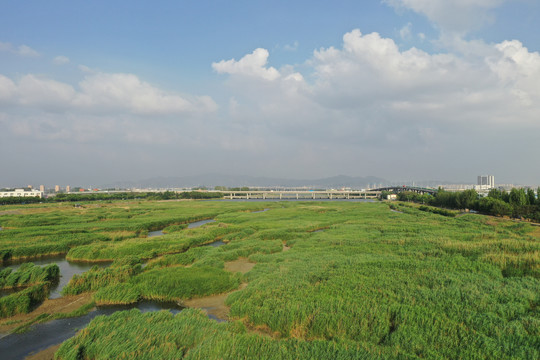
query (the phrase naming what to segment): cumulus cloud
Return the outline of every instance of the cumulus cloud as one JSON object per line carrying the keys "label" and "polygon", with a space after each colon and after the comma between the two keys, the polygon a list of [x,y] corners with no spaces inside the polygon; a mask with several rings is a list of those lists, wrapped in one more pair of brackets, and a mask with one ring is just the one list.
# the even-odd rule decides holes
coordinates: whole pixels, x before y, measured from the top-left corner
{"label": "cumulus cloud", "polygon": [[[266,84],[260,82],[256,76],[250,81],[233,82],[234,114],[243,127],[260,134],[267,133],[315,141],[341,146],[362,142],[363,146],[432,149],[440,148],[449,129],[464,129],[477,135],[485,128],[539,127],[540,55],[529,51],[518,42],[514,41],[492,45],[482,44],[482,50],[465,55],[451,53],[431,54],[416,48],[401,50],[394,40],[382,37],[378,33],[362,34],[358,29],[343,35],[343,45],[339,48],[330,47],[317,50],[303,67],[310,67],[309,77],[302,76],[291,67],[283,67],[280,71],[281,76]],[[245,78],[245,73],[229,72],[231,77]]]}
{"label": "cumulus cloud", "polygon": [[183,97],[165,92],[141,80],[136,76],[132,74],[109,74],[99,73],[99,74],[88,76],[79,84],[81,91],[75,102],[77,105],[85,107],[105,107],[109,109],[126,109],[135,113],[146,114],[166,114],[183,113],[195,111],[213,111],[216,107],[215,103],[208,97],[195,97],[190,100]]}
{"label": "cumulus cloud", "polygon": [[407,8],[424,15],[442,29],[448,31],[466,32],[470,30],[478,28],[487,23],[493,21],[493,17],[492,10],[502,5],[507,0],[409,0],[382,0],[396,8]]}
{"label": "cumulus cloud", "polygon": [[57,65],[64,65],[69,63],[70,61],[70,59],[68,57],[60,55],[61,56],[57,56],[53,59],[53,63]]}
{"label": "cumulus cloud", "polygon": [[27,57],[36,57],[40,56],[39,52],[26,45],[23,45],[15,46],[10,43],[8,43],[0,42],[0,51],[8,52],[11,53],[16,54],[20,56]]}
{"label": "cumulus cloud", "polygon": [[257,48],[252,53],[246,55],[237,61],[235,59],[225,60],[212,64],[213,69],[220,74],[225,73],[250,77],[260,78],[265,80],[272,81],[280,77],[279,71],[272,67],[266,67],[268,61],[269,53],[267,49]]}
{"label": "cumulus cloud", "polygon": [[268,66],[270,53],[265,48],[239,55],[239,60],[222,60],[211,65],[215,72],[228,75],[225,84],[226,101],[220,112],[211,97],[182,95],[161,89],[132,74],[114,74],[91,71],[84,73],[81,82],[70,84],[32,74],[16,78],[0,75],[0,101],[4,115],[0,114],[0,124],[6,131],[0,134],[0,144],[12,134],[21,137],[55,141],[110,141],[110,145],[120,140],[132,150],[148,146],[140,154],[160,148],[160,156],[149,156],[148,166],[170,167],[167,162],[177,153],[194,153],[193,163],[203,161],[216,170],[268,173],[268,168],[284,170],[278,175],[293,177],[310,169],[324,169],[325,174],[356,171],[385,176],[384,169],[392,168],[392,173],[455,179],[456,173],[475,172],[479,163],[486,167],[519,173],[519,156],[540,152],[535,136],[540,128],[540,54],[529,50],[516,40],[487,44],[480,40],[466,41],[457,34],[449,34],[455,47],[440,53],[430,53],[414,47],[403,50],[394,40],[380,35],[354,30],[345,34],[341,45],[316,50],[301,66],[283,65],[278,69]]}
{"label": "cumulus cloud", "polygon": [[10,99],[13,105],[23,106],[28,108],[35,107],[47,111],[75,111],[92,113],[109,111],[146,115],[167,115],[212,112],[216,110],[217,106],[209,96],[198,96],[185,97],[164,91],[141,80],[133,74],[118,74],[96,73],[87,76],[79,83],[77,89],[69,84],[31,74],[25,75],[15,82],[7,77],[0,75],[0,99]]}

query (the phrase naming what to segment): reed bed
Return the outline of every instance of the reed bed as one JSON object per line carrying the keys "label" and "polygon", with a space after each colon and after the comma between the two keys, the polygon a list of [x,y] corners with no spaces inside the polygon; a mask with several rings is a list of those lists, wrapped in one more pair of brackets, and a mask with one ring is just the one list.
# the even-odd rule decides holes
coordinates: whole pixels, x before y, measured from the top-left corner
{"label": "reed bed", "polygon": [[[96,304],[125,304],[147,299],[180,301],[191,298],[230,292],[246,281],[247,287],[230,294],[225,303],[230,307],[229,324],[217,324],[193,309],[174,316],[168,313],[142,314],[132,311],[96,318],[85,330],[62,346],[56,355],[61,359],[88,358],[186,358],[191,359],[284,358],[382,358],[387,359],[424,358],[531,359],[540,357],[540,265],[538,232],[530,225],[473,214],[452,217],[418,209],[418,205],[399,203],[392,205],[402,213],[393,212],[383,203],[326,202],[121,202],[82,208],[47,205],[40,214],[38,205],[32,205],[33,216],[25,213],[0,216],[0,222],[15,238],[0,233],[0,251],[20,251],[41,244],[58,244],[70,240],[68,258],[91,260],[116,260],[109,269],[93,269],[77,278],[67,287],[76,292],[93,291]],[[257,265],[244,275],[232,274],[224,270],[224,263],[245,257]],[[184,229],[187,221],[213,217],[217,222],[195,229]],[[168,234],[146,239],[146,231],[169,226]],[[217,240],[227,244],[216,248],[203,246]],[[32,217],[41,217],[47,221],[40,234],[40,223]],[[261,207],[271,209],[262,213],[250,212]],[[139,265],[143,259],[151,259],[144,268]],[[114,238],[113,234],[135,234]],[[63,224],[53,225],[62,218]]]}

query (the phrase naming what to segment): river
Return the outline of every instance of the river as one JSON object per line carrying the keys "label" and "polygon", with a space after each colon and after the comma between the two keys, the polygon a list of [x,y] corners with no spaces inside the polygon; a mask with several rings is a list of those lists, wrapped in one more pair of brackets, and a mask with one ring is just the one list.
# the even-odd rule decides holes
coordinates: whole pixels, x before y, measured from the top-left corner
{"label": "river", "polygon": [[4,360],[13,359],[22,359],[31,354],[45,349],[53,345],[59,344],[72,337],[80,330],[86,326],[92,319],[99,315],[110,315],[114,312],[136,308],[143,312],[163,310],[167,310],[173,313],[177,313],[183,309],[180,306],[174,303],[143,301],[134,305],[128,306],[113,306],[99,307],[95,310],[83,316],[63,319],[54,320],[40,324],[32,325],[26,333],[18,334],[0,335],[0,358]]}

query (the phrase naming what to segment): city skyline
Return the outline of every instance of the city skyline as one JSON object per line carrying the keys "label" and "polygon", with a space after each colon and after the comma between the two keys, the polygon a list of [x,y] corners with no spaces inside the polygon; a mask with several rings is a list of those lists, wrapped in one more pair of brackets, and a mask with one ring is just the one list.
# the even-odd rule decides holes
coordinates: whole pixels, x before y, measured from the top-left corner
{"label": "city skyline", "polygon": [[158,5],[137,1],[127,5],[105,2],[32,1],[4,4],[0,21],[0,151],[3,157],[0,186],[34,183],[94,185],[156,177],[192,176],[211,173],[296,179],[317,179],[342,174],[418,181],[436,179],[459,183],[483,173],[495,174],[499,183],[539,184],[540,170],[534,164],[534,155],[540,153],[539,133],[540,97],[540,3],[532,1],[447,1],[391,0],[364,2],[346,0],[335,3],[315,1],[162,2]]}

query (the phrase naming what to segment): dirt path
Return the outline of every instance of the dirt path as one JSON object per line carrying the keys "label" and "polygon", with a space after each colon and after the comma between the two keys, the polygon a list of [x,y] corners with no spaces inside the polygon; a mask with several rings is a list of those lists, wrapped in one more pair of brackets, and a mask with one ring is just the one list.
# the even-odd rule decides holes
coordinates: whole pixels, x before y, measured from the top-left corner
{"label": "dirt path", "polygon": [[20,326],[33,320],[40,315],[45,314],[70,313],[91,302],[92,296],[90,293],[86,293],[75,296],[68,296],[55,299],[47,299],[36,309],[30,313],[26,314],[21,314],[0,320],[0,333],[7,333]]}

